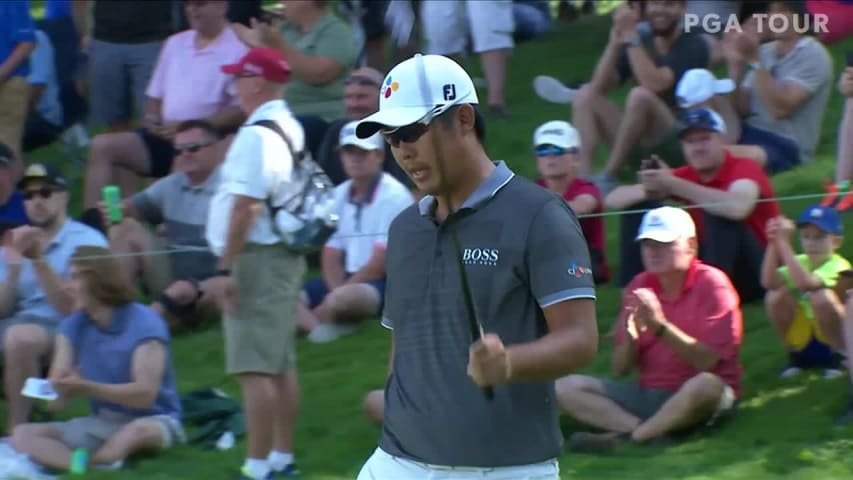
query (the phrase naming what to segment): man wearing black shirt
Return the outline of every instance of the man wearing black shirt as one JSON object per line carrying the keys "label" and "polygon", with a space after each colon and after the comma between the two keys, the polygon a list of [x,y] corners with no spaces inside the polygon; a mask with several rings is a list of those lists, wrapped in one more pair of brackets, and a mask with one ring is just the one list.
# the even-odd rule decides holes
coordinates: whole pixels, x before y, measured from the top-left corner
{"label": "man wearing black shirt", "polygon": [[[107,126],[116,131],[127,129],[132,118],[141,115],[145,99],[145,90],[155,66],[162,42],[173,32],[173,2],[169,0],[151,0],[142,2],[135,0],[83,0],[73,4],[73,8],[82,10],[83,14],[74,16],[83,20],[82,32],[88,37],[89,69],[89,86],[92,117],[97,124]],[[86,25],[90,7],[92,26]]]}
{"label": "man wearing black shirt", "polygon": [[[628,159],[632,149],[637,146],[651,147],[659,145],[671,134],[674,124],[674,88],[683,73],[692,68],[707,68],[710,58],[708,43],[701,33],[684,33],[681,21],[685,12],[685,0],[650,0],[644,3],[644,17],[648,23],[649,29],[638,28],[639,13],[637,6],[622,6],[615,12],[609,42],[596,67],[592,80],[580,90],[574,101],[572,120],[582,138],[581,158],[584,169],[591,168],[594,152],[602,139],[610,146],[610,155],[603,171],[595,176],[595,180],[604,195],[615,186],[617,174]],[[628,94],[624,111],[604,96],[629,78],[633,78],[636,84]]]}

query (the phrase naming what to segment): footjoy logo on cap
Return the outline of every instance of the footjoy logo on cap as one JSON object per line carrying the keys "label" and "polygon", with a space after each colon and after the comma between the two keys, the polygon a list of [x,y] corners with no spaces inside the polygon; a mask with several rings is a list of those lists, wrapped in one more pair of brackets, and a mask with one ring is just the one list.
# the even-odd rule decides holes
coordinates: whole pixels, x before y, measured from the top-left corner
{"label": "footjoy logo on cap", "polygon": [[392,77],[389,76],[385,82],[384,94],[383,94],[386,99],[390,97],[392,93],[399,89],[399,83],[392,80]]}

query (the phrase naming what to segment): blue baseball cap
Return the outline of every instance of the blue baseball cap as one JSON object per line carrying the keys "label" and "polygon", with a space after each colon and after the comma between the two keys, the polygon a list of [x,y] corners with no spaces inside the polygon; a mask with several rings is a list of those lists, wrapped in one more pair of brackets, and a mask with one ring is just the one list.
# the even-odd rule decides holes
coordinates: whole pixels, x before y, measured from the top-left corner
{"label": "blue baseball cap", "polygon": [[797,225],[802,226],[807,224],[811,224],[824,231],[831,234],[840,235],[843,229],[843,225],[839,214],[834,208],[820,205],[814,205],[805,209],[799,216],[797,220]]}
{"label": "blue baseball cap", "polygon": [[706,130],[724,134],[726,131],[725,123],[720,115],[712,109],[706,108],[700,108],[685,112],[678,120],[676,128],[679,139],[689,131],[696,130]]}

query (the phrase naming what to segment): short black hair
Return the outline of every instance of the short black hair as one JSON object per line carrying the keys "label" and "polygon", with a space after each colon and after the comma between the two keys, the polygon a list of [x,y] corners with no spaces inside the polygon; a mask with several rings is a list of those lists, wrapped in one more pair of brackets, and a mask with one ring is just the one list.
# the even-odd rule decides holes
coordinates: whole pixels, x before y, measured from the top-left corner
{"label": "short black hair", "polygon": [[[474,109],[475,119],[474,128],[477,139],[482,143],[485,141],[486,133],[485,118],[481,113],[477,105],[478,104],[468,104]],[[450,107],[444,112],[436,118],[439,121],[445,126],[449,125],[451,117],[452,119],[454,114],[463,104],[458,104]]]}
{"label": "short black hair", "polygon": [[179,133],[195,129],[200,129],[213,139],[218,140],[222,138],[222,132],[208,121],[201,119],[192,119],[181,122],[178,126],[176,130]]}

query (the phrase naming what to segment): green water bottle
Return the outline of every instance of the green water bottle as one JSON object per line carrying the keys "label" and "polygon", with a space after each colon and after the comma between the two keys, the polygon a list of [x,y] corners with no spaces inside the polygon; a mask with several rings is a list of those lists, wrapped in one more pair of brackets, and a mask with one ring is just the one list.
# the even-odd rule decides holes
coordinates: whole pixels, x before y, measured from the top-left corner
{"label": "green water bottle", "polygon": [[121,207],[121,196],[119,187],[114,185],[109,185],[104,187],[102,191],[103,201],[108,211],[108,219],[109,223],[114,224],[121,222],[123,217]]}
{"label": "green water bottle", "polygon": [[70,473],[73,475],[83,475],[86,473],[88,465],[88,451],[85,449],[77,449],[72,452],[70,467]]}

